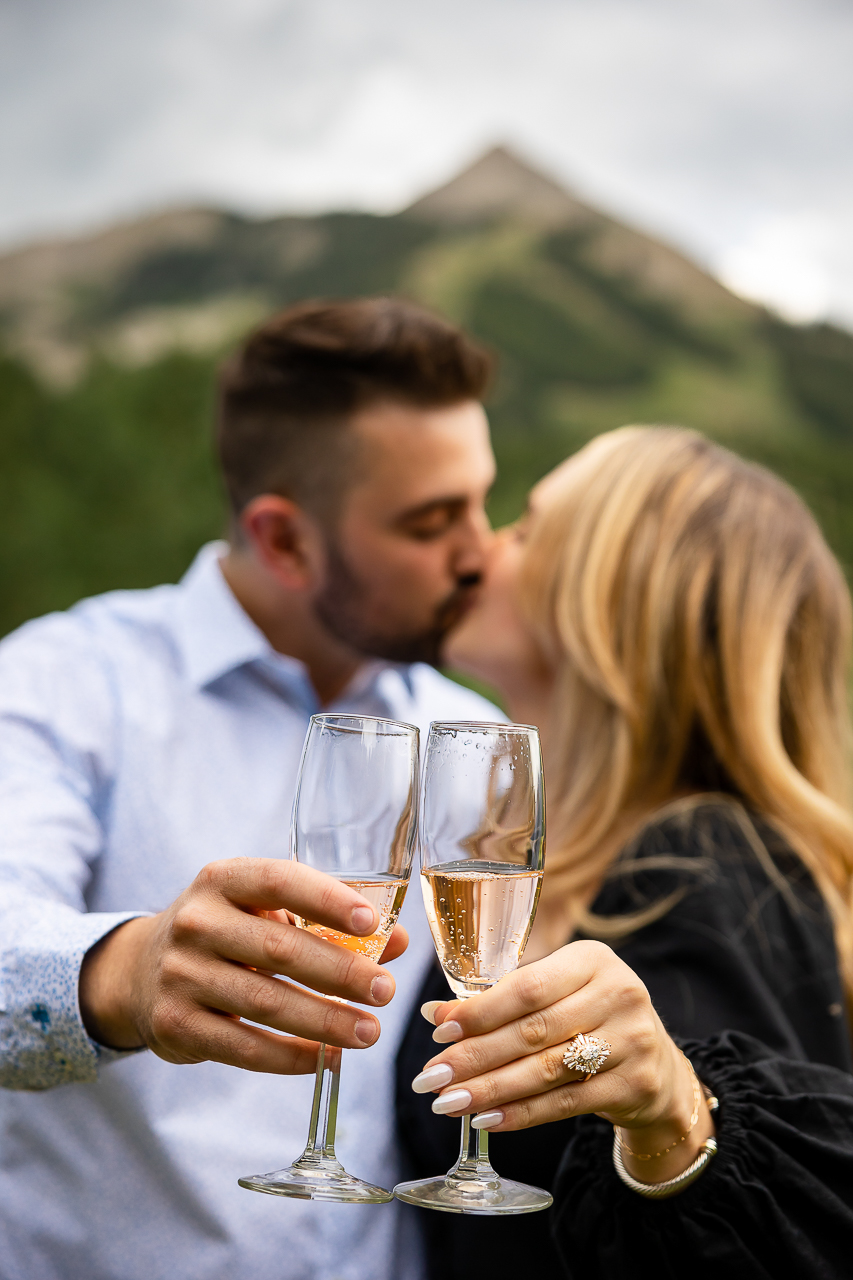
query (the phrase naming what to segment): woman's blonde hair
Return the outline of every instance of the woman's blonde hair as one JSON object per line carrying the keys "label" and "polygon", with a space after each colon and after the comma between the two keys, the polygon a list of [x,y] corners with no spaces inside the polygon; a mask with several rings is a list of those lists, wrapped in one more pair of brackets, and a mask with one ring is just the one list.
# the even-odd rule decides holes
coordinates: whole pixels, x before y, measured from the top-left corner
{"label": "woman's blonde hair", "polygon": [[532,518],[522,577],[522,603],[556,676],[560,720],[549,744],[549,880],[560,883],[581,923],[594,924],[583,904],[625,842],[657,808],[678,795],[719,790],[736,796],[780,829],[812,873],[831,911],[845,984],[853,995],[853,823],[849,796],[850,730],[847,678],[851,631],[851,600],[841,571],[804,503],[780,479],[687,429],[627,426],[597,438],[550,478],[542,506]]}

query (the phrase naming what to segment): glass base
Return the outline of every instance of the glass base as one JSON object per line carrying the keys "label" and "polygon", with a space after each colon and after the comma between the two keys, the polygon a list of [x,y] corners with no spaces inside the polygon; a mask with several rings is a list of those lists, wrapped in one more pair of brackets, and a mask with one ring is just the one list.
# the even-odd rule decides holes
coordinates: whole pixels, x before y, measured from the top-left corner
{"label": "glass base", "polygon": [[553,1197],[544,1190],[496,1176],[487,1180],[465,1180],[449,1175],[442,1177],[418,1180],[399,1184],[394,1189],[395,1198],[417,1206],[445,1212],[478,1215],[505,1215],[531,1213],[547,1209],[553,1202]]}
{"label": "glass base", "polygon": [[269,1194],[301,1199],[351,1203],[387,1203],[393,1199],[393,1192],[361,1180],[351,1175],[335,1159],[307,1162],[298,1161],[286,1168],[273,1172],[240,1178],[237,1183],[243,1188]]}

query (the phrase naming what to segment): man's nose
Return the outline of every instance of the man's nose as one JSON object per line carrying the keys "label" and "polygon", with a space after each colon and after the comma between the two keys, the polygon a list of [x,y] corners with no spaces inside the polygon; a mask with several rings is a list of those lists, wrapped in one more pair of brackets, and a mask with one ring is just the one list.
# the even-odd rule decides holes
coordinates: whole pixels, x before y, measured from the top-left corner
{"label": "man's nose", "polygon": [[485,512],[482,510],[478,512],[472,512],[460,526],[460,536],[455,555],[454,568],[457,577],[460,581],[471,578],[475,584],[483,575],[488,554],[494,535]]}

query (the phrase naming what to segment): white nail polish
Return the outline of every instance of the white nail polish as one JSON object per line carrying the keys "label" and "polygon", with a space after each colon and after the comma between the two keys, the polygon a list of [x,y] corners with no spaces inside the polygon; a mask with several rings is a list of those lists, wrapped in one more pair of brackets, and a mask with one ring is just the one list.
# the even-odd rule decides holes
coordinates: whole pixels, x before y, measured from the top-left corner
{"label": "white nail polish", "polygon": [[471,1127],[478,1130],[483,1129],[489,1129],[497,1125],[503,1121],[504,1117],[502,1112],[498,1110],[494,1110],[479,1114],[472,1118],[471,1123]]}
{"label": "white nail polish", "polygon": [[449,1064],[437,1064],[421,1072],[412,1082],[412,1090],[417,1093],[426,1093],[438,1088],[441,1088],[452,1082],[454,1074],[453,1069]]}
{"label": "white nail polish", "polygon": [[436,1098],[432,1105],[432,1111],[437,1114],[445,1114],[463,1110],[471,1104],[472,1094],[466,1089],[455,1089]]}
{"label": "white nail polish", "polygon": [[430,1023],[435,1026],[435,1011],[443,1001],[433,1000],[424,1003],[421,1007],[420,1011],[422,1016]]}
{"label": "white nail polish", "polygon": [[444,1044],[457,1042],[463,1038],[464,1034],[462,1027],[457,1021],[449,1020],[437,1027],[432,1036],[433,1040],[438,1043]]}

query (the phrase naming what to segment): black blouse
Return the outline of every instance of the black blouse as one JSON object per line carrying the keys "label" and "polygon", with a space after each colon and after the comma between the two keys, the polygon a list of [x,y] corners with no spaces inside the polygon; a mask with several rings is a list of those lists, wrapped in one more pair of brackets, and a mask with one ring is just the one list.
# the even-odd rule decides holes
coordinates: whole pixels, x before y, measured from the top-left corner
{"label": "black blouse", "polygon": [[[716,1118],[719,1152],[700,1179],[678,1197],[652,1202],[623,1187],[611,1165],[612,1127],[592,1115],[490,1138],[493,1165],[502,1175],[553,1190],[556,1204],[549,1212],[505,1218],[472,1217],[409,1209],[420,1216],[432,1278],[470,1280],[472,1269],[495,1280],[528,1274],[626,1280],[638,1277],[718,1277],[720,1264],[734,1277],[839,1277],[853,1274],[853,1064],[830,921],[822,899],[804,866],[772,828],[723,800],[676,808],[645,829],[614,867],[592,909],[602,916],[626,915],[672,895],[677,899],[662,917],[640,928],[613,949],[643,980],[664,1023],[689,1053],[698,1074],[722,1099]],[[413,1178],[447,1171],[458,1154],[459,1122],[431,1113],[432,1095],[413,1095],[410,1082],[437,1050],[428,1024],[415,1012],[398,1055],[397,1103],[400,1138]],[[420,1000],[452,998],[437,966],[425,981]]]}

